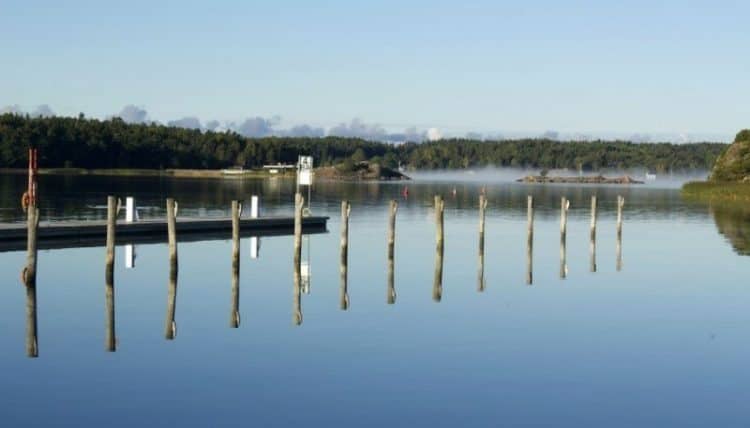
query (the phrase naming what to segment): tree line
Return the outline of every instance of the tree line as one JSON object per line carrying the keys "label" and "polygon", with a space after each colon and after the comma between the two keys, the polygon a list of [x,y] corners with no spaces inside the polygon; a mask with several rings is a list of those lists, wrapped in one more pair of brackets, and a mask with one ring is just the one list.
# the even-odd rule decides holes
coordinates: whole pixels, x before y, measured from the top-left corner
{"label": "tree line", "polygon": [[129,124],[118,118],[100,120],[83,117],[32,117],[14,114],[2,114],[0,118],[0,168],[22,168],[26,166],[28,147],[39,148],[39,165],[44,168],[78,168],[213,169],[237,166],[256,168],[266,164],[295,163],[298,155],[314,156],[317,167],[368,160],[390,167],[404,166],[409,169],[451,169],[489,167],[508,167],[586,170],[645,168],[654,172],[704,170],[710,169],[716,159],[728,146],[720,143],[671,144],[667,143],[635,143],[624,141],[558,141],[546,139],[523,139],[488,141],[453,139],[419,143],[390,144],[345,137],[280,137],[246,138],[232,131],[220,132],[203,131],[153,124]]}

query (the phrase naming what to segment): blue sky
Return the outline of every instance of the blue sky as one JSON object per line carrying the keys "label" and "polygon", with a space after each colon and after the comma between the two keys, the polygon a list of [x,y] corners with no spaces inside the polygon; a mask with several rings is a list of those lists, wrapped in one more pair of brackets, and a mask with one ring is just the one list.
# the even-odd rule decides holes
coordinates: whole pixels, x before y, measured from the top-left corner
{"label": "blue sky", "polygon": [[403,1],[139,1],[111,2],[2,0],[0,7],[0,106],[17,104],[30,111],[38,104],[49,104],[56,113],[70,115],[80,112],[104,118],[131,104],[144,107],[152,119],[166,121],[186,116],[225,121],[257,116],[267,118],[279,115],[284,125],[307,124],[327,128],[356,117],[392,129],[436,127],[448,133],[468,132],[539,133],[552,129],[562,133],[623,134],[643,133],[716,135],[728,138],[741,128],[750,126],[750,2],[742,1]]}

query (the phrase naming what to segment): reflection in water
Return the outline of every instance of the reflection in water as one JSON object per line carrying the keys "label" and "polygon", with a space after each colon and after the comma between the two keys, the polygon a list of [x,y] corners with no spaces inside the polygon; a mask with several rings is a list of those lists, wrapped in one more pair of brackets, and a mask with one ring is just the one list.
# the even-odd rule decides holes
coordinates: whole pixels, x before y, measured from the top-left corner
{"label": "reflection in water", "polygon": [[487,205],[487,200],[484,194],[481,194],[479,198],[479,248],[478,287],[478,291],[483,292],[485,288],[484,269],[485,229],[485,212]]}
{"label": "reflection in water", "polygon": [[176,303],[177,282],[178,272],[178,258],[176,238],[176,228],[175,219],[177,207],[174,199],[167,199],[167,217],[168,237],[169,259],[169,271],[168,294],[167,311],[165,325],[165,338],[172,341],[176,336],[176,323],[175,319]]}
{"label": "reflection in water", "polygon": [[[39,187],[45,190],[45,195],[55,195],[39,201],[42,220],[105,219],[106,213],[101,208],[101,201],[109,194],[125,194],[136,198],[141,219],[164,218],[164,199],[168,196],[181,201],[181,211],[185,217],[201,216],[214,217],[228,217],[231,200],[247,198],[251,194],[262,195],[264,215],[287,214],[293,210],[294,179],[228,179],[155,177],[113,177],[58,175],[44,175],[39,177]],[[537,220],[557,219],[559,198],[564,195],[571,200],[571,217],[580,217],[584,212],[588,221],[588,204],[592,194],[597,194],[600,200],[615,200],[618,193],[633,200],[629,214],[634,218],[663,219],[678,215],[702,219],[706,217],[705,208],[699,205],[684,204],[678,192],[673,189],[655,188],[651,184],[631,187],[561,185],[549,186],[495,181],[486,187],[486,196],[493,201],[493,212],[520,218],[527,194],[535,197]],[[408,200],[403,195],[403,184],[386,182],[363,185],[355,182],[321,181],[315,184],[315,205],[322,207],[338,206],[343,198],[360,207],[386,206],[391,199],[401,199],[402,211],[416,209],[423,211],[431,210],[434,194],[448,194],[457,186],[457,196],[447,201],[450,207],[462,211],[476,211],[476,195],[480,194],[483,182],[447,182],[415,180],[408,185]],[[26,178],[23,174],[0,174],[0,222],[25,222],[26,216],[18,205],[19,191],[27,187]],[[602,218],[615,215],[616,205],[603,203],[599,213]]]}
{"label": "reflection in water", "polygon": [[742,204],[722,203],[710,205],[710,212],[714,219],[719,233],[730,243],[737,254],[746,256],[750,254],[750,207]]}
{"label": "reflection in water", "polygon": [[617,199],[617,203],[616,242],[616,270],[619,271],[622,269],[622,223],[623,219],[622,212],[625,202],[624,196],[618,195]]}
{"label": "reflection in water", "polygon": [[533,282],[533,241],[534,219],[534,203],[533,196],[529,195],[527,199],[527,255],[526,284],[530,286]]}
{"label": "reflection in water", "polygon": [[560,278],[565,279],[567,275],[568,271],[566,256],[566,248],[567,226],[567,217],[568,211],[570,204],[566,197],[561,197],[561,209],[560,232]]}
{"label": "reflection in water", "polygon": [[27,264],[22,273],[22,280],[26,289],[26,348],[27,356],[34,358],[38,356],[37,314],[36,287],[37,255],[37,232],[39,220],[39,211],[34,202],[27,208]]}
{"label": "reflection in water", "polygon": [[240,224],[241,204],[237,201],[232,201],[232,241],[231,284],[231,300],[230,323],[230,328],[238,328],[240,324],[239,302],[240,298]]}
{"label": "reflection in water", "polygon": [[301,273],[302,231],[302,212],[304,200],[300,193],[296,193],[295,198],[295,213],[294,236],[294,243],[293,266],[294,271],[293,300],[293,313],[292,317],[294,325],[301,325],[302,321],[301,295],[302,281]]}
{"label": "reflection in water", "polygon": [[341,226],[340,249],[340,308],[343,310],[347,310],[349,306],[348,283],[348,240],[349,218],[351,207],[348,201],[345,200],[341,202]]}
{"label": "reflection in water", "polygon": [[398,203],[395,199],[390,201],[390,212],[388,228],[387,243],[387,304],[394,304],[396,300],[396,294],[394,280],[394,268],[395,246],[395,227],[396,215],[398,208]]}
{"label": "reflection in water", "polygon": [[116,351],[115,319],[114,285],[114,284],[108,280],[105,287],[106,313],[106,349],[111,352]]}
{"label": "reflection in water", "polygon": [[[27,325],[26,348],[29,356],[38,356],[36,284],[36,243],[32,236],[36,229],[30,226],[38,221],[38,210],[31,210],[28,214],[29,235],[28,239],[29,261],[24,278],[27,294]],[[173,340],[176,336],[176,300],[178,273],[178,257],[175,222],[177,208],[174,200],[167,200],[169,267],[168,297],[165,326],[165,337]],[[750,254],[750,232],[748,226],[750,215],[747,210],[728,211],[717,205],[712,209],[719,231],[730,239],[737,250],[743,254]],[[106,243],[107,251],[105,274],[106,349],[115,352],[117,345],[115,322],[114,255],[114,232],[108,230]],[[240,326],[240,235],[239,216],[232,216],[232,248],[230,326],[236,328]],[[435,259],[435,272],[432,297],[436,301],[442,301],[444,250],[444,199],[435,195],[436,248]],[[399,202],[391,199],[387,238],[387,303],[395,303],[396,297],[394,278],[395,240],[395,223]],[[342,207],[342,220],[341,287],[341,309],[349,309],[348,280],[348,231],[350,207],[348,200]],[[297,325],[302,324],[302,295],[306,276],[303,269],[302,252],[295,252],[293,323]],[[482,195],[479,199],[479,256],[478,283],[480,291],[484,289],[485,221],[487,198]],[[532,283],[534,221],[535,217],[533,195],[527,195],[527,284]],[[596,267],[595,256],[597,211],[596,198],[591,197],[591,258],[593,271]],[[565,252],[568,208],[570,204],[567,198],[562,198],[561,239],[562,265],[565,266],[566,256]],[[624,201],[621,197],[618,201],[617,230],[617,251],[618,267],[621,266],[622,210]],[[308,236],[301,235],[301,244],[310,248]],[[239,202],[232,202],[232,213],[240,210]],[[580,209],[578,217],[573,214],[573,221],[580,221],[583,216]],[[522,207],[516,207],[517,215],[522,214]],[[295,224],[295,232],[299,232],[301,225]],[[547,207],[541,209],[556,210],[556,203],[553,208]],[[471,218],[475,219],[476,211],[472,211]],[[472,255],[468,265],[475,262]],[[420,216],[418,221],[424,223],[424,218]],[[182,244],[189,238],[183,237]],[[608,211],[612,213],[612,203]],[[452,203],[449,196],[447,203]],[[335,267],[335,260],[331,267]]]}
{"label": "reflection in water", "polygon": [[107,217],[105,269],[105,281],[106,335],[105,342],[106,350],[112,352],[116,352],[115,317],[114,286],[115,237],[116,218],[118,209],[118,203],[115,197],[109,196],[107,200]]}
{"label": "reflection in water", "polygon": [[442,196],[436,195],[434,198],[435,213],[436,229],[436,244],[435,267],[433,290],[432,296],[434,301],[440,302],[442,297],[442,289],[444,242],[444,223],[443,219],[444,209],[444,201]]}
{"label": "reflection in water", "polygon": [[[28,228],[28,264],[24,271],[23,279],[27,289],[27,353],[31,356],[38,356],[36,297],[36,243],[35,238],[38,210],[33,209],[27,214]],[[172,199],[167,199],[167,218],[169,261],[168,297],[165,326],[165,337],[170,340],[176,338],[176,301],[178,270],[176,223],[177,203]],[[712,206],[712,212],[720,232],[729,238],[740,254],[750,254],[750,233],[749,229],[750,213],[745,209],[727,209],[723,206]],[[117,345],[115,322],[114,262],[115,240],[114,222],[108,222],[106,245],[105,274],[106,350],[115,351]],[[241,202],[232,201],[232,250],[230,327],[237,328],[240,324],[240,222]],[[309,279],[309,267],[302,258],[302,246],[306,245],[309,254],[309,236],[301,235],[301,215],[295,222],[295,231],[293,323],[297,325],[302,323],[302,294]],[[434,199],[436,234],[435,268],[432,299],[441,302],[443,287],[444,239],[444,198],[435,194]],[[344,201],[341,205],[342,222],[341,226],[340,291],[340,307],[345,310],[349,308],[348,279],[348,253],[350,202]],[[387,302],[392,305],[396,299],[394,279],[395,239],[395,224],[398,201],[391,200],[387,236]],[[484,269],[485,249],[485,219],[488,198],[482,194],[479,198],[478,290],[483,291],[485,287]],[[533,276],[534,197],[527,194],[527,259],[526,282],[532,284]],[[566,197],[561,197],[560,244],[561,266],[560,276],[564,278],[567,274],[566,253],[566,240],[568,213],[570,202]],[[590,242],[591,270],[596,272],[596,248],[597,196],[591,195]],[[624,198],[620,195],[617,200],[617,269],[622,267],[622,231]],[[108,217],[116,216],[115,200],[111,197],[108,201]],[[305,206],[300,200],[299,207]]]}
{"label": "reflection in water", "polygon": [[597,195],[592,195],[591,200],[591,209],[590,232],[590,272],[597,272],[596,259],[596,236],[597,214]]}
{"label": "reflection in water", "polygon": [[37,322],[37,311],[36,288],[35,284],[31,286],[26,285],[26,348],[27,356],[32,357],[38,357],[38,345]]}

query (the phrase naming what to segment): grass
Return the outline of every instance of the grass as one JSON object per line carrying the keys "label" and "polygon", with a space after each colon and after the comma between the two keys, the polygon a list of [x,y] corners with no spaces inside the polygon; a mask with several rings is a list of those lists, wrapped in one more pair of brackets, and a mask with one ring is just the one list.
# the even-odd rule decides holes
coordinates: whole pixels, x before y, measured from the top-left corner
{"label": "grass", "polygon": [[724,201],[728,202],[732,201],[745,202],[750,201],[750,183],[730,182],[715,182],[705,181],[703,182],[689,182],[684,185],[681,192],[684,197],[692,199],[715,201]]}

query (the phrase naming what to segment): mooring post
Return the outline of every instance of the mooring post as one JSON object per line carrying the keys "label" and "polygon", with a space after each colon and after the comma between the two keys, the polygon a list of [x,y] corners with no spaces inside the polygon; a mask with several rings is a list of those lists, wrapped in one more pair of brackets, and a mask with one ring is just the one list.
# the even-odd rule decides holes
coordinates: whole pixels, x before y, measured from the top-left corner
{"label": "mooring post", "polygon": [[567,214],[569,206],[569,201],[566,197],[562,197],[561,202],[560,239],[560,278],[566,278],[568,270],[566,260],[566,247],[567,225]]}
{"label": "mooring post", "polygon": [[26,289],[26,350],[27,356],[33,358],[38,357],[37,313],[36,288],[37,256],[37,234],[39,218],[39,211],[36,205],[36,201],[32,200],[27,208],[27,262],[22,272],[22,281]]}
{"label": "mooring post", "polygon": [[115,243],[116,224],[118,205],[117,198],[108,195],[107,202],[106,250],[105,261],[105,295],[106,317],[106,350],[112,352],[116,351],[115,320],[114,281]]}
{"label": "mooring post", "polygon": [[533,241],[534,219],[533,196],[529,195],[527,197],[527,259],[526,282],[527,286],[533,284]]}
{"label": "mooring post", "polygon": [[590,272],[596,272],[597,268],[596,263],[596,237],[597,215],[597,196],[592,194],[591,199],[591,209],[590,232]]}
{"label": "mooring post", "polygon": [[394,304],[396,300],[396,295],[394,278],[395,254],[395,236],[396,216],[398,207],[398,203],[394,198],[390,202],[390,207],[388,227],[387,238],[387,266],[388,270],[387,277],[387,304]]}
{"label": "mooring post", "polygon": [[293,313],[293,323],[299,326],[302,322],[301,295],[301,255],[302,233],[302,214],[304,202],[303,196],[298,191],[295,196],[295,211],[294,234],[294,254],[293,258],[294,268],[294,290]]}
{"label": "mooring post", "polygon": [[351,209],[350,202],[344,199],[341,203],[341,225],[340,248],[340,310],[347,310],[349,306],[348,283],[348,251],[349,217]]}
{"label": "mooring post", "polygon": [[479,258],[478,273],[478,291],[483,292],[485,287],[484,274],[485,236],[485,212],[487,205],[487,199],[483,192],[479,197],[479,252],[478,254]]}
{"label": "mooring post", "polygon": [[165,338],[172,341],[176,336],[176,323],[175,318],[178,269],[178,257],[177,248],[176,225],[177,203],[173,198],[166,199],[168,239],[169,263],[170,269],[168,287],[168,296],[167,313],[165,325]]}
{"label": "mooring post", "polygon": [[231,297],[230,328],[238,328],[240,324],[240,314],[239,310],[240,292],[240,225],[241,205],[240,201],[233,200],[231,204],[232,220],[232,241],[231,284]]}
{"label": "mooring post", "polygon": [[444,201],[441,195],[435,195],[434,199],[436,228],[436,246],[435,267],[433,289],[433,300],[437,302],[441,302],[442,294],[443,256],[444,250]]}
{"label": "mooring post", "polygon": [[623,215],[622,211],[625,203],[625,198],[618,194],[617,203],[616,243],[616,267],[617,271],[620,271],[622,267],[622,231]]}

